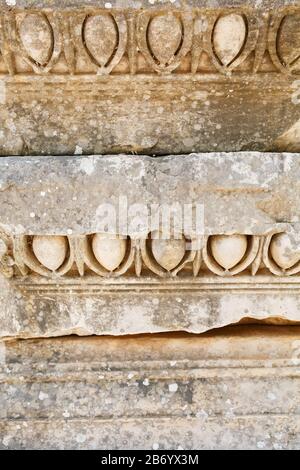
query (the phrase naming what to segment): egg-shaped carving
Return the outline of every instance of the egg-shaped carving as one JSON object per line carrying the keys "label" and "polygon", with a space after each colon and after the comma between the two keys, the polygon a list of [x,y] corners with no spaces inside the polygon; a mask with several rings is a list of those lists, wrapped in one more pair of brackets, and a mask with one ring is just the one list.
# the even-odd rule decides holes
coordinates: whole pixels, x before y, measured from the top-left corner
{"label": "egg-shaped carving", "polygon": [[217,235],[211,237],[210,242],[211,252],[214,258],[220,266],[227,270],[231,269],[239,263],[243,258],[247,250],[248,243],[247,236],[243,235]]}
{"label": "egg-shaped carving", "polygon": [[62,265],[66,258],[68,249],[68,244],[67,237],[63,236],[34,236],[33,239],[32,246],[33,252],[39,262],[45,267],[51,271],[55,271]]}
{"label": "egg-shaped carving", "polygon": [[300,57],[300,13],[296,14],[291,14],[284,17],[281,23],[280,27],[278,31],[277,43],[278,53],[282,61],[287,65],[292,65],[295,60]]}
{"label": "egg-shaped carving", "polygon": [[31,13],[25,16],[25,17],[19,26],[19,34],[23,45],[29,57],[39,64],[42,65],[46,65],[49,61],[51,57],[53,45],[53,32],[49,22],[44,15],[36,13]]}
{"label": "egg-shaped carving", "polygon": [[273,236],[270,245],[270,252],[273,259],[281,269],[288,269],[295,265],[300,259],[300,246],[299,248],[293,244],[291,238],[288,234],[284,233],[280,233]]}
{"label": "egg-shaped carving", "polygon": [[227,66],[235,59],[242,49],[246,38],[247,30],[244,18],[238,14],[233,13],[221,17],[218,19],[214,29],[213,42],[214,49],[217,56],[223,65]]}
{"label": "egg-shaped carving", "polygon": [[182,235],[178,238],[164,239],[161,234],[157,232],[153,232],[152,237],[152,253],[155,259],[160,266],[162,266],[165,270],[170,271],[178,266],[182,260],[185,254],[186,250],[186,244],[185,239]]}
{"label": "egg-shaped carving", "polygon": [[148,30],[148,43],[152,53],[161,64],[168,64],[176,53],[182,41],[182,26],[180,20],[173,13],[168,13],[156,16],[150,22]]}
{"label": "egg-shaped carving", "polygon": [[115,21],[111,14],[102,14],[100,15],[90,16],[86,19],[84,27],[84,39],[87,50],[100,66],[104,67],[110,60],[118,44],[118,33]]}
{"label": "egg-shaped carving", "polygon": [[103,267],[109,271],[114,271],[121,264],[124,259],[126,253],[127,245],[127,239],[122,238],[118,236],[113,235],[104,233],[105,234],[98,234],[94,235],[92,242],[92,246],[93,252],[97,260]]}

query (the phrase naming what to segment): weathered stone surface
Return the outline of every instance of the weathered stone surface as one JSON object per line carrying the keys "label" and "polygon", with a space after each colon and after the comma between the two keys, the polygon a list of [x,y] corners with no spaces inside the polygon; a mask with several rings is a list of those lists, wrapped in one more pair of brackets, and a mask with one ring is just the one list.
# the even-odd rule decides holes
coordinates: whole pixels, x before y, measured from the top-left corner
{"label": "weathered stone surface", "polygon": [[177,239],[156,239],[152,240],[152,252],[154,257],[158,263],[160,265],[168,271],[172,270],[178,266],[182,260],[186,252],[186,243],[184,238],[181,234]]}
{"label": "weathered stone surface", "polygon": [[113,271],[119,267],[125,256],[127,247],[127,243],[126,239],[122,239],[117,236],[113,237],[108,234],[96,234],[93,238],[92,245],[93,251],[95,256],[101,265],[109,271]]}
{"label": "weathered stone surface", "polygon": [[[266,154],[246,152],[237,154],[215,153],[208,154],[174,155],[155,159],[145,156],[109,156],[45,157],[0,159],[0,226],[7,234],[16,235],[70,235],[91,234],[103,231],[103,212],[98,209],[104,204],[112,204],[116,209],[118,217],[116,233],[136,237],[160,228],[155,219],[148,220],[149,211],[139,215],[139,228],[133,223],[138,211],[128,211],[128,224],[120,227],[119,220],[125,211],[136,204],[146,204],[149,210],[151,205],[158,205],[155,213],[159,212],[162,205],[173,205],[178,202],[181,210],[183,204],[204,205],[204,225],[200,231],[207,235],[238,233],[252,235],[258,235],[280,231],[290,231],[299,232],[300,212],[300,154]],[[120,201],[119,197],[127,197],[127,202]],[[182,226],[176,227],[176,216],[174,225],[180,233]],[[191,232],[195,231],[194,227],[189,227]]]}
{"label": "weathered stone surface", "polygon": [[48,337],[74,334],[83,335],[123,335],[130,334],[181,331],[197,333],[239,322],[243,319],[278,321],[282,323],[300,322],[299,275],[294,278],[272,277],[264,275],[252,277],[245,275],[228,279],[206,276],[194,280],[190,278],[172,280],[143,277],[138,281],[135,277],[115,280],[91,277],[76,280],[72,278],[53,280],[31,277],[26,280],[0,280],[0,297],[1,307],[0,314],[1,336],[26,338],[35,337]]}
{"label": "weathered stone surface", "polygon": [[[296,154],[270,154],[244,153],[240,154],[204,154],[156,158],[132,156],[118,156],[9,158],[0,160],[0,207],[1,249],[0,270],[7,279],[2,279],[0,320],[2,337],[45,337],[76,333],[80,335],[117,335],[172,331],[185,331],[198,333],[240,321],[245,318],[300,322],[299,288],[300,282],[299,201],[300,156]],[[173,206],[173,221],[177,239],[153,239],[160,229],[161,219],[150,214],[154,204],[154,213],[159,214],[163,206]],[[193,219],[186,226],[176,215],[182,214],[182,204],[204,207],[204,223],[195,228]],[[104,223],[112,222],[111,236],[105,233]],[[116,210],[110,215],[106,213],[109,204]],[[120,220],[128,215],[127,223],[120,226]],[[141,210],[141,204],[145,204],[145,211]]]}
{"label": "weathered stone surface", "polygon": [[300,252],[294,251],[291,245],[290,239],[287,234],[280,233],[275,235],[272,243],[270,248],[271,250],[271,254],[273,258],[278,265],[284,269],[288,269],[292,266],[298,261],[300,257]]}
{"label": "weathered stone surface", "polygon": [[56,271],[63,263],[67,254],[67,241],[66,237],[60,236],[33,236],[32,246],[33,254],[35,255],[39,262],[47,268],[52,271]]}
{"label": "weathered stone surface", "polygon": [[[177,0],[173,1],[169,0],[161,0],[149,2],[149,0],[111,0],[109,3],[104,0],[0,0],[0,6],[9,9],[15,7],[27,9],[38,8],[54,8],[58,10],[66,8],[77,8],[79,6],[105,8],[109,11],[111,8],[136,9],[145,8],[155,10],[162,10],[168,8],[175,9],[179,7],[195,7],[210,8],[223,7],[228,8],[233,7],[250,6],[260,10],[262,7],[260,0]],[[298,0],[263,0],[263,8],[277,8],[289,6],[298,6]]]}
{"label": "weathered stone surface", "polygon": [[[300,234],[300,154],[253,153],[249,150],[300,152],[300,1],[278,0],[213,0],[139,0],[0,0],[0,156],[19,155],[0,159],[0,392],[0,448],[188,448],[227,448],[292,449],[300,446],[299,412]],[[131,337],[127,334],[171,332],[173,336]],[[170,218],[172,235],[166,234],[165,214]],[[249,327],[251,322],[286,326]],[[185,335],[181,332],[200,333],[212,330],[201,337]],[[98,335],[102,338],[76,338],[69,335]],[[221,331],[216,329],[235,323],[244,324]],[[170,155],[160,159],[136,155]],[[103,335],[125,336],[121,338],[108,338]],[[217,153],[241,150],[245,153]]]}
{"label": "weathered stone surface", "polygon": [[179,449],[298,449],[300,440],[299,413],[300,348],[298,327],[255,327],[246,326],[230,328],[198,337],[183,335],[124,338],[67,338],[44,340],[12,341],[1,343],[0,388],[1,411],[0,424],[0,448],[7,449]]}
{"label": "weathered stone surface", "polygon": [[156,155],[175,153],[254,150],[263,151],[300,151],[300,136],[293,131],[300,118],[299,1],[247,1],[147,1],[43,1],[1,0],[0,6],[0,155],[29,155],[118,153],[122,152]]}
{"label": "weathered stone surface", "polygon": [[217,235],[212,237],[211,246],[212,254],[217,262],[225,269],[228,270],[238,264],[244,256],[247,250],[248,241],[246,235],[234,235],[230,236],[222,235]]}

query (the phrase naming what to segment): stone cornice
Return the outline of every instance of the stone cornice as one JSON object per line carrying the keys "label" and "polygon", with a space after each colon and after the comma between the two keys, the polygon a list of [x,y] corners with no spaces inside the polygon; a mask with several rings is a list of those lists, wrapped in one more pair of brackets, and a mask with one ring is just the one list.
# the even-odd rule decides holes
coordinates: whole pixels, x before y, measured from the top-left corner
{"label": "stone cornice", "polygon": [[0,9],[0,155],[52,155],[130,153],[151,155],[184,154],[192,152],[257,150],[262,151],[299,151],[300,93],[300,65],[299,44],[300,2],[139,2],[31,2],[27,3],[8,0]]}
{"label": "stone cornice", "polygon": [[281,276],[292,276],[300,273],[300,256],[298,240],[284,233],[278,233],[264,237],[240,235],[215,235],[192,240],[182,234],[176,239],[152,239],[150,234],[148,238],[136,239],[127,239],[101,234],[77,237],[51,236],[21,236],[5,243],[4,238],[0,239],[4,248],[0,257],[0,272],[9,278],[14,276],[23,277],[33,274],[54,279],[58,283],[60,278],[72,279],[91,274],[103,278],[112,278],[123,277],[126,285],[126,275],[131,274],[143,278],[150,274],[162,278],[179,278],[186,282],[188,278],[206,277],[212,274],[223,277],[230,277],[245,273],[254,276],[258,273],[266,273]]}
{"label": "stone cornice", "polygon": [[[299,188],[300,154],[265,154],[246,152],[238,154],[196,154],[154,158],[143,156],[115,156],[13,157],[0,159],[0,269],[2,274],[0,282],[0,308],[1,335],[7,337],[35,337],[67,334],[130,334],[184,330],[196,333],[238,322],[245,318],[279,322],[300,322],[300,259]],[[162,218],[166,208],[171,210],[171,220]],[[171,235],[167,236],[164,223],[170,222]]]}
{"label": "stone cornice", "polygon": [[200,277],[196,279],[186,278],[183,282],[179,277],[175,279],[156,279],[152,277],[137,278],[101,279],[92,276],[80,279],[56,279],[51,280],[34,276],[24,279],[6,280],[0,277],[0,302],[1,338],[26,338],[49,337],[77,334],[81,336],[92,335],[121,335],[183,331],[197,334],[250,319],[253,323],[260,321],[271,324],[297,324],[300,320],[300,306],[299,302],[300,284],[299,276],[289,278],[263,275],[253,277],[244,275],[226,279],[215,276]]}
{"label": "stone cornice", "polygon": [[91,7],[72,10],[43,9],[3,11],[0,20],[0,48],[5,66],[3,71],[13,75],[22,73],[53,74],[129,74],[184,73],[197,74],[218,73],[229,74],[233,72],[300,74],[298,36],[300,16],[299,7],[289,5],[281,8],[257,10],[246,5],[234,8],[224,7],[215,9],[195,8],[179,9],[166,5],[164,10],[149,9],[132,11],[111,8],[97,9]]}
{"label": "stone cornice", "polygon": [[258,449],[258,444],[265,449],[299,449],[300,425],[297,411],[299,403],[299,327],[253,327],[248,325],[228,328],[199,336],[179,334],[173,335],[153,335],[125,338],[100,337],[80,338],[74,337],[0,342],[0,399],[7,405],[0,421],[1,449],[109,449],[128,449],[132,442],[134,448],[147,449],[157,442],[165,449],[178,449],[175,454],[184,456],[189,449]]}

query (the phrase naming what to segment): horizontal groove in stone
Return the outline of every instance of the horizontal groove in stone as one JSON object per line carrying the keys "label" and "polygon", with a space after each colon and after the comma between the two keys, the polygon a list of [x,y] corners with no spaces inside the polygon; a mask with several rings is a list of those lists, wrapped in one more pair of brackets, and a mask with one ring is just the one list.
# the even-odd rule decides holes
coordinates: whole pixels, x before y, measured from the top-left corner
{"label": "horizontal groove in stone", "polygon": [[[5,439],[0,444],[3,448],[9,440],[9,447],[27,446],[64,447],[92,446],[127,447],[123,440],[130,436],[130,446],[148,445],[155,435],[163,448],[165,438],[169,448],[181,438],[183,447],[219,446],[220,427],[227,428],[227,446],[235,444],[236,435],[248,446],[255,446],[268,428],[270,435],[265,446],[280,445],[293,447],[299,435],[299,405],[298,394],[300,374],[296,346],[299,342],[299,327],[270,327],[236,326],[198,336],[182,334],[146,335],[128,338],[61,338],[45,340],[10,341],[6,343],[6,360],[3,370],[8,382],[0,388],[5,405],[0,414],[0,428]],[[255,424],[255,437],[249,432]],[[39,439],[34,438],[36,429],[39,433]],[[139,429],[139,437],[135,437],[135,430]],[[170,435],[171,423],[175,430]],[[186,432],[190,441],[185,440]]]}

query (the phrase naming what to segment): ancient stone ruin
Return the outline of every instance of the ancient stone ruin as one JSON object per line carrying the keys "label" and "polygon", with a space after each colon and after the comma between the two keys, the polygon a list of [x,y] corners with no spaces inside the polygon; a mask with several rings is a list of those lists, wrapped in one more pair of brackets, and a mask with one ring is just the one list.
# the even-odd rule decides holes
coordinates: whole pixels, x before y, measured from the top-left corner
{"label": "ancient stone ruin", "polygon": [[300,177],[300,57],[300,2],[296,0],[35,0],[0,0],[0,449],[297,449],[300,444]]}

